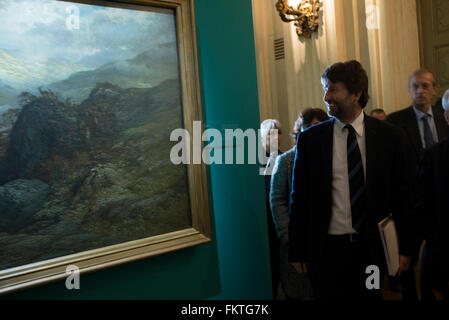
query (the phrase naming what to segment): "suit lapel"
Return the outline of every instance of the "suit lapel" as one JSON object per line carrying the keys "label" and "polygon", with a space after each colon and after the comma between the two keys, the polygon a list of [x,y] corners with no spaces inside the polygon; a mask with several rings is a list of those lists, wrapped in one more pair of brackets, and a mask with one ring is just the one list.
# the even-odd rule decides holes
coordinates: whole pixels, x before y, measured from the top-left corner
{"label": "suit lapel", "polygon": [[439,141],[443,141],[444,139],[448,138],[449,131],[448,126],[445,119],[444,118],[444,113],[443,113],[441,108],[437,106],[432,106],[432,111],[434,116],[434,120],[437,131]]}
{"label": "suit lapel", "polygon": [[[448,194],[449,192],[449,168],[447,164],[449,163],[449,139],[445,139],[443,143],[443,151],[442,160],[443,158],[442,166],[443,174],[439,176],[442,181],[441,181],[443,188],[443,194]],[[449,196],[446,201],[446,210],[444,210],[447,214],[449,211]]]}
{"label": "suit lapel", "polygon": [[376,161],[376,156],[379,151],[379,145],[377,135],[378,135],[377,130],[377,123],[370,117],[365,114],[365,130],[366,138],[365,142],[366,148],[366,182],[367,194],[370,195],[370,188],[372,184],[372,180],[376,173],[374,169]]}
{"label": "suit lapel", "polygon": [[322,138],[319,141],[321,142],[322,160],[321,169],[324,174],[323,176],[326,180],[324,184],[328,189],[326,194],[332,194],[332,176],[333,172],[332,168],[333,164],[333,135],[335,119],[333,118],[322,125],[320,133]]}
{"label": "suit lapel", "polygon": [[421,154],[423,147],[420,133],[416,116],[412,105],[408,110],[406,121],[406,129],[417,154]]}

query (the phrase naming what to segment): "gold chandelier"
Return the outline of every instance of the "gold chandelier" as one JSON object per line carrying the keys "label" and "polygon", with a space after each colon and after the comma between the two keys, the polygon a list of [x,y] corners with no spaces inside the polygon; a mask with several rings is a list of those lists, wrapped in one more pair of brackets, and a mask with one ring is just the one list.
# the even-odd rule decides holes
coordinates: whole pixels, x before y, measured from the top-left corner
{"label": "gold chandelier", "polygon": [[313,32],[317,30],[319,26],[319,12],[322,5],[318,0],[301,0],[297,6],[298,7],[288,5],[295,2],[294,0],[278,0],[276,7],[283,22],[290,22],[294,21],[294,24],[296,28],[296,31],[299,37],[311,38]]}

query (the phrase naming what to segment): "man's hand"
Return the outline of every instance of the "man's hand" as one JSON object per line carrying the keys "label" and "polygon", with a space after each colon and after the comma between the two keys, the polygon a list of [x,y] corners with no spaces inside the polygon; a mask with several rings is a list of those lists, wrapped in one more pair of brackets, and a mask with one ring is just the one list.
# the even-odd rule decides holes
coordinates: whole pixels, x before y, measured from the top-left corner
{"label": "man's hand", "polygon": [[399,274],[400,274],[404,271],[408,270],[410,266],[411,257],[409,256],[407,256],[399,255]]}
{"label": "man's hand", "polygon": [[305,273],[307,272],[307,268],[306,263],[298,262],[292,262],[291,264],[295,269],[298,273]]}

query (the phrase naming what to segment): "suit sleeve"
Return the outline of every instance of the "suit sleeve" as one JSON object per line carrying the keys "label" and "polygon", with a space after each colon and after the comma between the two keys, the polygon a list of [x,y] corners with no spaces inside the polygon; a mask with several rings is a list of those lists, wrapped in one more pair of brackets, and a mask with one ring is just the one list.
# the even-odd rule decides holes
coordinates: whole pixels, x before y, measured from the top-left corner
{"label": "suit sleeve", "polygon": [[399,239],[399,250],[401,255],[410,256],[419,250],[419,236],[418,223],[414,206],[414,197],[413,193],[414,189],[416,174],[410,160],[412,156],[413,151],[403,131],[397,129],[397,142],[394,149],[394,161],[395,159],[393,183],[396,185],[392,190],[396,190],[393,200],[394,205],[393,212]]}
{"label": "suit sleeve", "polygon": [[270,198],[270,204],[274,222],[278,236],[279,236],[282,244],[286,244],[288,241],[288,222],[289,200],[290,199],[288,183],[288,171],[287,158],[279,156],[276,160],[271,179]]}
{"label": "suit sleeve", "polygon": [[393,125],[397,125],[395,126],[399,125],[398,120],[397,122],[396,118],[394,114],[389,115],[387,116],[385,121],[388,123],[392,124]]}
{"label": "suit sleeve", "polygon": [[415,195],[415,209],[417,221],[419,221],[419,230],[420,234],[424,239],[428,239],[432,232],[432,226],[435,226],[436,220],[434,215],[436,211],[434,205],[434,198],[435,190],[434,192],[433,174],[431,154],[430,152],[425,152],[425,153],[419,167]]}
{"label": "suit sleeve", "polygon": [[308,185],[307,170],[306,163],[307,165],[307,151],[307,140],[302,133],[298,138],[292,180],[292,191],[290,199],[289,214],[289,222],[288,226],[289,234],[289,262],[307,262],[307,237],[308,215],[309,209],[307,199],[309,199],[309,192],[307,186]]}

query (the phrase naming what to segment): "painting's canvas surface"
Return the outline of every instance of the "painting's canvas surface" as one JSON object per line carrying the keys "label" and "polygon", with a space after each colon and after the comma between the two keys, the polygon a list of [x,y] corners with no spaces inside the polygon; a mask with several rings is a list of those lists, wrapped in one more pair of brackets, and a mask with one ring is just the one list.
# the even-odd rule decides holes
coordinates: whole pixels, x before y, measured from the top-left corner
{"label": "painting's canvas surface", "polygon": [[91,5],[49,0],[1,0],[0,5],[0,141],[0,270],[57,257],[183,229],[191,226],[186,167],[173,165],[170,161],[170,131],[183,127],[178,61],[175,14],[169,10],[141,10]]}

